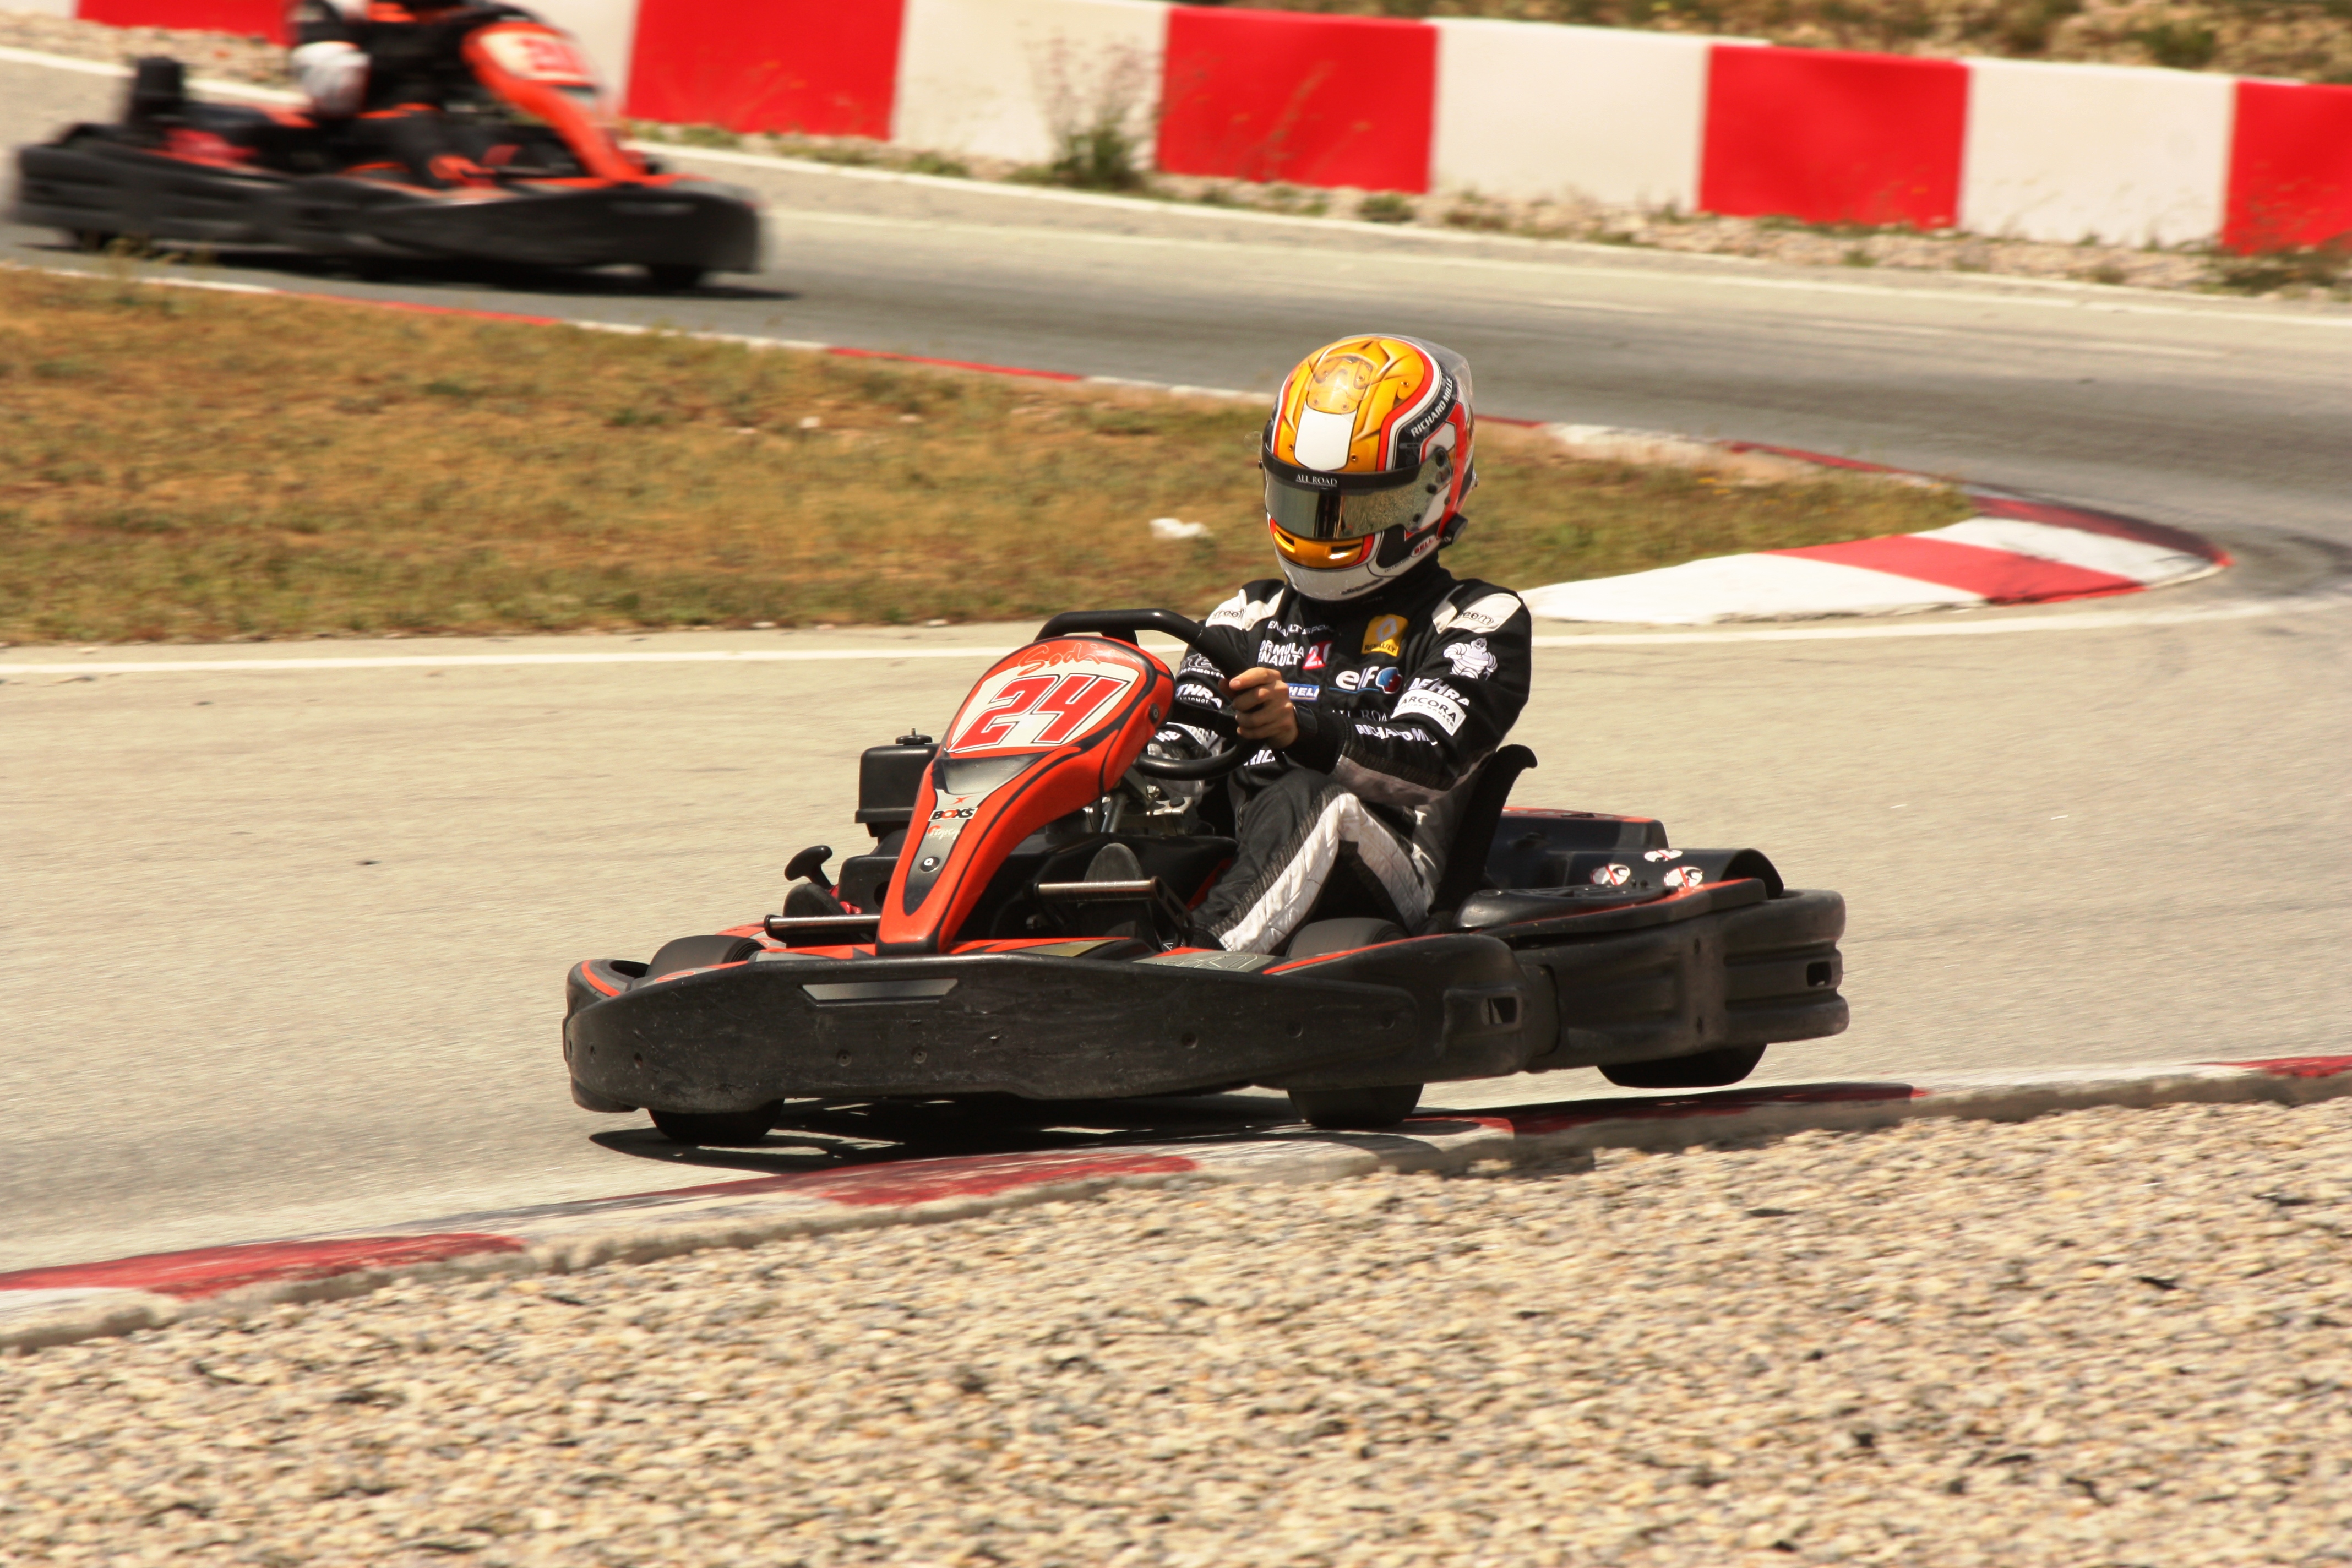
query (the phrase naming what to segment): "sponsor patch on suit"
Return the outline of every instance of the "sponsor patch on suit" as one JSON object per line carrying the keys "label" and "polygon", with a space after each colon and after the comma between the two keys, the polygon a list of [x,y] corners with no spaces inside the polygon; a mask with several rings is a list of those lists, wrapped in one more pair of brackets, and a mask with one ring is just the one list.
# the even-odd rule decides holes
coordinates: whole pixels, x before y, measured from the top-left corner
{"label": "sponsor patch on suit", "polygon": [[1391,719],[1400,719],[1412,713],[1427,717],[1439,725],[1450,735],[1457,733],[1466,718],[1466,711],[1461,705],[1440,692],[1423,689],[1410,690],[1397,701],[1391,713]]}

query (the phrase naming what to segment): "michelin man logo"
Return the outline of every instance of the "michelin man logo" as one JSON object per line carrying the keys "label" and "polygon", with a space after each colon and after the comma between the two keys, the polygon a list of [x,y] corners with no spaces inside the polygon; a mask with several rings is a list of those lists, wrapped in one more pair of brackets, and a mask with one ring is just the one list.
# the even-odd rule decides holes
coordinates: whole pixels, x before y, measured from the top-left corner
{"label": "michelin man logo", "polygon": [[1451,664],[1456,679],[1482,679],[1493,673],[1498,667],[1498,660],[1488,649],[1484,637],[1445,648],[1444,656]]}

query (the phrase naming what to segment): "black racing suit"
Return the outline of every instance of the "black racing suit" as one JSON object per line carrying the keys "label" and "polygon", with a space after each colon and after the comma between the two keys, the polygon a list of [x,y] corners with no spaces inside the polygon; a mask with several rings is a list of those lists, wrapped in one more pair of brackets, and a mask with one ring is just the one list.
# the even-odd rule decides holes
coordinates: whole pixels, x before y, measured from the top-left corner
{"label": "black racing suit", "polygon": [[[1374,914],[1415,931],[1426,917],[1446,845],[1480,766],[1503,741],[1526,703],[1531,681],[1531,617],[1515,593],[1481,582],[1457,580],[1433,561],[1372,595],[1341,603],[1309,600],[1281,581],[1251,582],[1206,621],[1218,650],[1240,667],[1272,667],[1286,679],[1300,733],[1288,748],[1262,750],[1232,778],[1239,848],[1235,861],[1196,911],[1196,929],[1230,950],[1274,952],[1308,919]],[[1214,666],[1194,651],[1179,667],[1178,701],[1214,706],[1228,699]],[[1210,731],[1181,723],[1180,713],[1154,742],[1163,753],[1198,755],[1227,743]]]}
{"label": "black racing suit", "polygon": [[[295,0],[289,16],[297,79],[312,96],[314,119],[341,127],[347,155],[354,163],[380,160],[403,165],[414,180],[434,189],[488,175],[461,152],[451,139],[443,110],[475,89],[475,77],[461,50],[469,33],[497,19],[533,19],[529,13],[506,5],[478,5],[374,3],[362,5],[352,0]],[[363,83],[355,101],[328,102],[307,68],[319,46],[347,46],[365,58]]]}

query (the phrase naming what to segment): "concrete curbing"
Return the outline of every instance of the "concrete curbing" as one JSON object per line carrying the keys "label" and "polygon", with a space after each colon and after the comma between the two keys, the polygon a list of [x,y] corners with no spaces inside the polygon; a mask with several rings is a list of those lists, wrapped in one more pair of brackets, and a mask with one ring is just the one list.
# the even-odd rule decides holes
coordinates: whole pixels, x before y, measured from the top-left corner
{"label": "concrete curbing", "polygon": [[[1675,625],[1887,615],[2103,597],[2186,583],[2222,571],[2233,562],[2218,545],[2186,531],[1994,489],[1963,483],[1953,486],[1976,507],[1976,514],[1958,523],[1922,532],[1703,559],[1643,572],[1536,587],[1521,595],[1536,617],[1560,621]],[[1577,457],[1720,472],[1738,481],[1770,482],[1829,469],[1865,473],[1895,483],[1941,484],[1929,476],[1782,447],[1590,426],[1549,425],[1542,428]]]}
{"label": "concrete curbing", "polygon": [[0,1354],[133,1332],[194,1317],[234,1316],[283,1304],[353,1298],[400,1281],[572,1273],[590,1268],[886,1226],[940,1224],[1127,1188],[1203,1182],[1245,1184],[1325,1184],[1379,1171],[1460,1171],[1478,1163],[1571,1160],[1606,1148],[1663,1151],[1824,1131],[1859,1132],[1923,1117],[2011,1121],[2095,1107],[2242,1102],[2304,1103],[2352,1096],[2352,1056],[1957,1075],[1923,1080],[1777,1086],[1670,1097],[1555,1102],[1417,1119],[1391,1133],[1314,1133],[1299,1128],[1186,1144],[1115,1144],[1013,1154],[898,1159],[867,1165],[721,1182],[571,1203],[445,1216],[379,1232],[290,1238],[0,1273]]}

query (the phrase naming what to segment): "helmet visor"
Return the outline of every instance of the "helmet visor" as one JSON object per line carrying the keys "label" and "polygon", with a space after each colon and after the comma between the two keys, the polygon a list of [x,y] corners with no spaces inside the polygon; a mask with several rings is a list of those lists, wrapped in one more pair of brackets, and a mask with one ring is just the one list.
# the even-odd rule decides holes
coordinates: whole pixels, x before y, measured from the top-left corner
{"label": "helmet visor", "polygon": [[1416,525],[1451,482],[1451,453],[1440,451],[1413,469],[1373,475],[1339,475],[1302,469],[1265,460],[1265,505],[1270,519],[1286,532],[1301,539],[1328,541],[1365,538],[1393,527]]}

